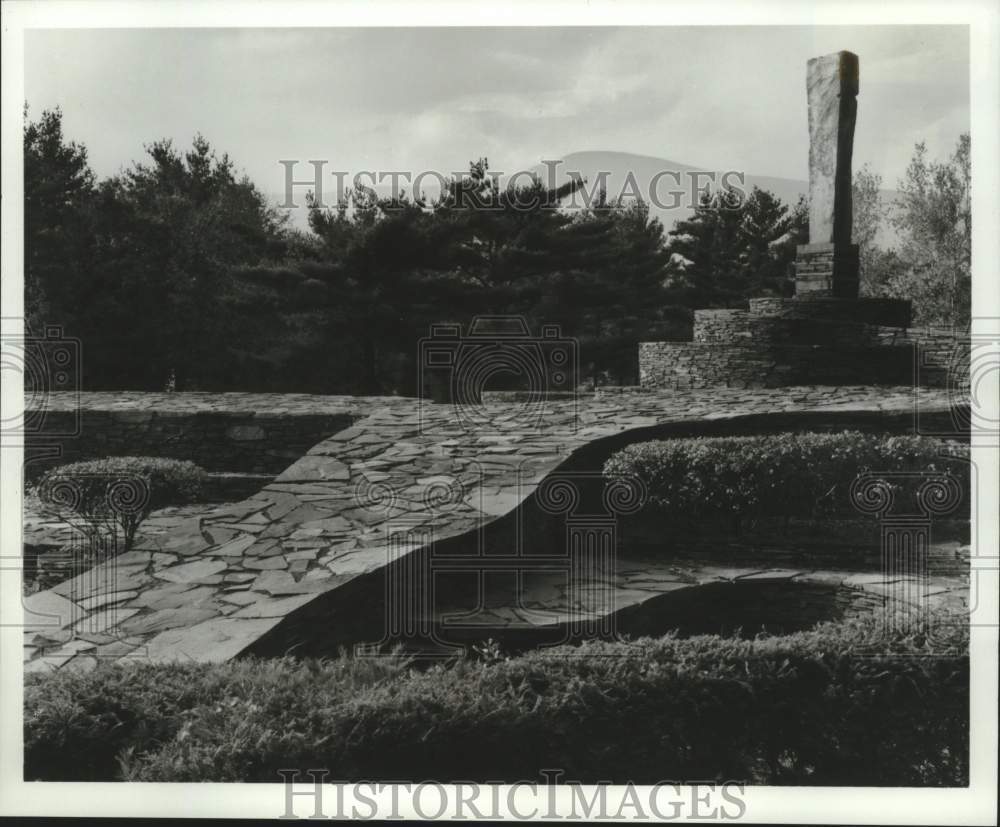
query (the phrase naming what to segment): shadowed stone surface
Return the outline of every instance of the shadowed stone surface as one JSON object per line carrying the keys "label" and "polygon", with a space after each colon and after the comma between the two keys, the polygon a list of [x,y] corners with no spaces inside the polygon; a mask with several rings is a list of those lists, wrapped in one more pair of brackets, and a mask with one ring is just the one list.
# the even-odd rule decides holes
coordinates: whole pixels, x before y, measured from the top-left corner
{"label": "shadowed stone surface", "polygon": [[[317,445],[285,475],[246,500],[211,509],[158,533],[142,533],[131,552],[26,600],[35,613],[25,634],[25,658],[32,670],[71,664],[89,669],[84,657],[221,660],[254,650],[261,640],[280,641],[349,633],[349,625],[384,616],[385,606],[384,572],[390,564],[401,563],[434,544],[469,536],[515,511],[546,477],[593,442],[630,433],[635,439],[656,437],[656,428],[684,423],[723,422],[744,417],[828,415],[908,419],[915,405],[913,388],[802,387],[755,391],[720,389],[709,392],[641,393],[547,403],[540,418],[527,421],[517,404],[486,406],[491,424],[465,429],[452,407],[398,399]],[[634,578],[619,571],[620,607],[689,582],[693,574],[638,570]],[[535,615],[515,613],[522,623],[557,623],[571,608],[545,604],[544,594],[557,594],[551,584],[539,588]],[[949,394],[938,391],[920,391],[920,414],[950,416]],[[80,635],[108,632],[113,636],[93,644]],[[740,569],[723,577],[755,576],[761,569]],[[798,570],[767,573],[772,579],[799,575]],[[305,630],[285,634],[281,629],[297,623]],[[707,569],[697,577],[720,577]],[[404,542],[394,538],[404,528]]]}

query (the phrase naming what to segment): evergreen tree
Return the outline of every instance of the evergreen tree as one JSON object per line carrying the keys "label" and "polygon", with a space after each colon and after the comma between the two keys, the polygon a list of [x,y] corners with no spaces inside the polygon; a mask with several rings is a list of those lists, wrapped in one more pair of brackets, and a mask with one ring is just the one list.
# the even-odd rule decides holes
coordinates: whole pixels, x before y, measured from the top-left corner
{"label": "evergreen tree", "polygon": [[735,205],[722,193],[710,194],[704,192],[691,218],[675,222],[675,228],[670,231],[667,249],[671,256],[669,268],[672,285],[680,290],[686,303],[695,307],[730,306],[739,303],[742,293],[740,282],[743,232],[741,232],[742,208]]}
{"label": "evergreen tree", "polygon": [[733,190],[703,195],[698,207],[689,219],[678,221],[671,232],[667,250],[671,257],[669,270],[674,291],[681,294],[685,302],[696,307],[743,307],[747,298],[763,295],[784,295],[790,290],[788,282],[797,244],[804,243],[807,224],[806,208],[801,200],[792,212],[771,192],[755,187],[745,199]]}
{"label": "evergreen tree", "polygon": [[100,184],[95,266],[100,268],[101,293],[109,302],[99,317],[103,323],[89,333],[90,349],[107,373],[108,381],[138,383],[157,390],[172,378],[178,390],[225,385],[230,343],[249,332],[240,328],[244,321],[226,312],[226,298],[233,290],[232,276],[234,269],[284,257],[283,221],[249,179],[239,175],[228,155],[218,156],[200,135],[182,156],[169,141],[156,142],[146,148],[150,160]]}
{"label": "evergreen tree", "polygon": [[742,269],[742,295],[747,298],[768,295],[781,295],[786,292],[797,245],[806,242],[808,234],[808,220],[806,202],[801,198],[793,212],[769,191],[754,187],[743,208],[741,230],[743,253],[741,257]]}
{"label": "evergreen tree", "polygon": [[554,256],[567,254],[566,244],[560,245],[558,234],[571,220],[557,208],[560,201],[582,186],[582,182],[571,182],[554,189],[546,189],[536,175],[530,183],[504,187],[497,178],[489,174],[488,159],[482,158],[469,164],[469,175],[452,179],[432,208],[442,233],[439,239],[442,245],[440,264],[463,279],[486,288],[501,288],[526,279],[538,278],[553,270],[558,263]]}
{"label": "evergreen tree", "polygon": [[84,266],[90,255],[91,222],[96,179],[88,164],[86,147],[65,139],[62,128],[62,114],[59,109],[43,111],[38,121],[30,121],[26,105],[23,131],[24,161],[24,246],[25,318],[28,331],[41,334],[46,324],[62,324],[70,335],[79,328],[78,315],[86,308]]}
{"label": "evergreen tree", "polygon": [[448,315],[448,290],[442,270],[442,242],[446,235],[423,200],[413,200],[404,193],[392,200],[356,189],[333,210],[322,210],[310,201],[310,226],[322,242],[318,261],[302,263],[303,286],[309,293],[309,300],[326,310],[327,342],[348,340],[347,357],[354,362],[351,370],[361,391],[369,393],[394,391],[412,393],[416,390],[416,359],[419,338],[428,334],[430,324]]}

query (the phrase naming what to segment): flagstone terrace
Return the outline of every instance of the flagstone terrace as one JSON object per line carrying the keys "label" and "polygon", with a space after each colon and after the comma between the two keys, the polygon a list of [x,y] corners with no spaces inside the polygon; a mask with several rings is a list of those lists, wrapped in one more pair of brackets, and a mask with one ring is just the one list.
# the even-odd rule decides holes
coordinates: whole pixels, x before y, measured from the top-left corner
{"label": "flagstone terrace", "polygon": [[[392,611],[391,573],[429,553],[509,555],[517,524],[547,480],[572,468],[601,468],[595,461],[628,442],[660,437],[812,429],[852,428],[907,433],[920,421],[938,432],[955,431],[961,419],[946,391],[854,386],[626,393],[547,402],[541,405],[485,404],[471,423],[451,405],[404,398],[375,399],[237,394],[86,394],[49,400],[49,412],[80,405],[84,422],[125,416],[144,423],[220,416],[229,418],[345,416],[354,422],[329,433],[254,495],[140,535],[131,551],[26,600],[25,667],[30,670],[92,667],[99,657],[220,661],[243,654],[336,653],[338,647],[383,642]],[[617,613],[679,588],[751,578],[878,589],[881,575],[752,561],[737,565],[702,558],[695,566],[621,562],[605,585],[613,591],[611,605]],[[572,615],[609,610],[568,604],[567,597],[539,581],[532,599],[493,607],[494,623],[556,628]],[[935,576],[933,592],[960,603],[967,585],[948,572]]]}

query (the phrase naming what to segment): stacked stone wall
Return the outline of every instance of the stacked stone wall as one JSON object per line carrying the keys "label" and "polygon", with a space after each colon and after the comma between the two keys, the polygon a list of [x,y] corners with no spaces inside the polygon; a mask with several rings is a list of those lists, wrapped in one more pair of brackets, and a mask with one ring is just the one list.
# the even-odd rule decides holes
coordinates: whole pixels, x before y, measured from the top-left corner
{"label": "stacked stone wall", "polygon": [[970,346],[968,335],[949,328],[911,328],[911,302],[890,298],[864,297],[816,289],[802,290],[802,275],[820,277],[808,269],[831,266],[838,255],[850,256],[850,246],[838,252],[832,245],[807,245],[799,248],[800,276],[795,297],[766,297],[751,299],[745,309],[706,309],[694,311],[692,341],[643,342],[639,347],[640,385],[645,388],[764,387],[815,384],[823,385],[846,384],[903,385],[968,389]]}
{"label": "stacked stone wall", "polygon": [[112,456],[141,455],[190,460],[211,472],[277,475],[323,439],[343,430],[378,409],[411,408],[418,400],[399,397],[345,397],[303,395],[200,393],[152,394],[129,392],[50,393],[41,406],[25,412],[25,474],[29,480],[56,464]]}
{"label": "stacked stone wall", "polygon": [[802,345],[772,346],[691,342],[640,342],[640,381],[644,387],[674,389],[716,387],[752,388],[797,385],[906,385],[912,381],[913,356],[911,348],[856,348],[850,349]]}
{"label": "stacked stone wall", "polygon": [[911,326],[912,320],[911,303],[905,300],[889,298],[867,297],[852,299],[808,295],[793,298],[775,297],[762,297],[749,300],[749,313],[758,316],[777,316],[787,318],[856,322],[884,326],[907,328]]}
{"label": "stacked stone wall", "polygon": [[[350,426],[356,418],[348,414],[288,417],[280,415],[256,416],[253,412],[220,414],[188,414],[124,411],[83,411],[78,415],[68,412],[53,412],[46,415],[43,429],[29,438],[26,454],[30,470],[35,473],[54,464],[109,456],[142,455],[191,460],[210,471],[239,471],[257,473],[279,473],[322,439]],[[78,425],[80,432],[75,436],[65,435]],[[57,450],[57,455],[46,455],[45,448]],[[32,449],[43,453],[32,461]]]}
{"label": "stacked stone wall", "polygon": [[875,327],[851,320],[803,318],[780,316],[761,316],[745,310],[696,310],[694,316],[693,341],[707,343],[769,345],[822,345],[830,347],[854,348],[879,346],[881,342]]}

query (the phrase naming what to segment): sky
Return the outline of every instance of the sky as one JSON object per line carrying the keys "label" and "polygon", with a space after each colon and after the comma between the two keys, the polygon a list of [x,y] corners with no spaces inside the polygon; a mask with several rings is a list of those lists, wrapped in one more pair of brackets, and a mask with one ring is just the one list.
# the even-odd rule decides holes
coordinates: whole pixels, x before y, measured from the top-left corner
{"label": "sky", "polygon": [[860,81],[854,167],[868,164],[891,189],[903,174],[916,141],[925,141],[931,158],[950,155],[960,133],[969,130],[969,30],[963,26],[717,27],[523,28],[126,29],[36,30],[26,33],[25,94],[31,116],[56,105],[63,109],[65,135],[87,146],[92,167],[101,177],[114,174],[142,157],[144,144],[167,136],[184,148],[199,131],[219,150],[227,152],[264,193],[279,199],[286,173],[278,160],[299,159],[301,178],[309,175],[308,159],[325,159],[329,170],[459,171],[473,158],[488,156],[491,168],[508,173],[580,151],[602,150],[650,155],[693,166],[799,179],[807,178],[808,141],[805,72],[808,58],[847,48],[860,56]]}

